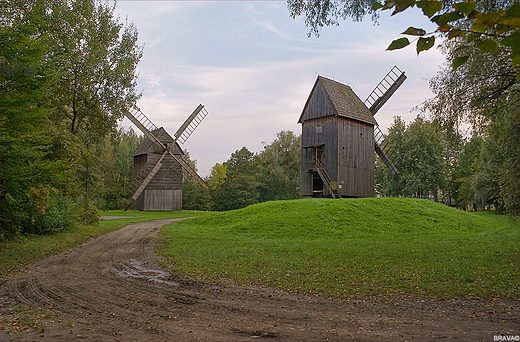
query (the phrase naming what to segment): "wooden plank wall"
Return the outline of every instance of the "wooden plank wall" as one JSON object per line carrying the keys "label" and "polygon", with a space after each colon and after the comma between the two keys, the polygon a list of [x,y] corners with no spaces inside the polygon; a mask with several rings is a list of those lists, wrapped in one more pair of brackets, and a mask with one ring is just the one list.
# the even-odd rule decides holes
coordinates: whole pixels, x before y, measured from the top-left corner
{"label": "wooden plank wall", "polygon": [[182,190],[148,190],[148,189],[143,192],[143,210],[157,211],[170,210],[182,210]]}
{"label": "wooden plank wall", "polygon": [[302,121],[305,122],[305,121],[322,117],[336,115],[336,111],[324,89],[322,85],[318,83],[315,88],[308,102],[302,117]]}
{"label": "wooden plank wall", "polygon": [[[182,168],[178,162],[173,159],[170,155],[166,155],[161,162],[163,165],[141,194],[131,205],[131,210],[182,210]],[[159,160],[161,154],[152,153],[145,155],[141,155],[134,157],[134,165],[133,172],[135,180],[144,168],[149,169]],[[134,181],[132,185],[132,191],[135,192],[141,183]]]}
{"label": "wooden plank wall", "polygon": [[161,168],[151,181],[146,188],[148,190],[182,190],[182,168],[180,164],[176,161],[168,153],[162,160],[163,165]]}
{"label": "wooden plank wall", "polygon": [[[337,180],[338,165],[337,140],[337,117],[332,116],[328,116],[305,121],[302,125],[302,144],[303,150],[309,146],[323,145],[323,155],[322,162],[325,169],[333,181]],[[306,172],[307,157],[311,157],[309,148],[309,151],[302,151],[301,168],[301,172],[300,189],[301,196],[312,196],[312,175]],[[322,133],[317,133],[317,125],[321,125],[321,129]],[[324,196],[330,195],[327,189],[324,189]]]}
{"label": "wooden plank wall", "polygon": [[374,152],[373,129],[371,125],[344,118],[338,118],[338,184],[342,185],[340,192],[341,196],[348,197],[374,197]]}

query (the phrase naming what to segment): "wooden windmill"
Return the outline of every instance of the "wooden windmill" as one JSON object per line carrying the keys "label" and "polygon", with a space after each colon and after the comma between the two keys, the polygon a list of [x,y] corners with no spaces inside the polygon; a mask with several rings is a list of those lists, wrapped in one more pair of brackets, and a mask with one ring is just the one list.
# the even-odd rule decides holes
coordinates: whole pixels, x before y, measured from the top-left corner
{"label": "wooden windmill", "polygon": [[405,73],[395,65],[391,70],[375,88],[363,103],[349,86],[321,76],[318,77],[308,98],[298,122],[302,124],[302,137],[300,191],[301,196],[352,197],[374,197],[375,151],[394,176],[398,171],[391,160],[392,154],[385,142],[385,138],[374,117],[379,110],[406,79]]}
{"label": "wooden windmill", "polygon": [[158,128],[140,111],[136,109],[126,112],[126,116],[145,134],[146,138],[133,155],[134,163],[132,188],[133,194],[130,205],[133,210],[182,210],[182,167],[186,170],[195,180],[208,190],[209,188],[203,180],[182,158],[184,153],[178,143],[184,144],[196,128],[208,114],[203,105],[199,105],[172,137],[162,128]]}

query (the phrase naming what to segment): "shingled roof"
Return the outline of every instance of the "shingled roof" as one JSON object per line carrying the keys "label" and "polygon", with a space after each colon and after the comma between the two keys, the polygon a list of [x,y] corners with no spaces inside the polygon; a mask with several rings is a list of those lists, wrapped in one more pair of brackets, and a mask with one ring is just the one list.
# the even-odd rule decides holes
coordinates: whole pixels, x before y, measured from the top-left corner
{"label": "shingled roof", "polygon": [[[134,157],[139,155],[153,153],[162,153],[162,149],[154,142],[150,138],[146,137],[133,154]],[[170,144],[174,142],[174,140],[162,127],[158,129],[153,131],[152,130],[152,134],[164,144]],[[176,142],[171,151],[175,154],[180,154],[184,155],[183,151]]]}
{"label": "shingled roof", "polygon": [[[377,125],[377,123],[367,107],[353,91],[350,87],[336,81],[320,76],[319,75],[316,81],[298,122],[301,123],[305,120],[322,116],[332,116],[330,115],[340,116],[375,125]],[[333,112],[325,113],[323,111],[317,116],[314,114],[308,112],[308,107],[314,94],[318,87],[321,87],[327,96],[334,110]]]}

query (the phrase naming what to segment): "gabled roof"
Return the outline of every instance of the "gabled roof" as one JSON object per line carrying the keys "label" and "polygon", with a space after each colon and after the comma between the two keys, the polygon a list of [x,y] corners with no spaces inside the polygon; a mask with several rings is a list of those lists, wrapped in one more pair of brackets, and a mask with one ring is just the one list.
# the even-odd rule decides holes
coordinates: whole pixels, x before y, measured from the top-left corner
{"label": "gabled roof", "polygon": [[[298,122],[301,123],[306,120],[319,117],[335,115],[348,118],[374,125],[377,125],[377,123],[367,107],[352,90],[349,86],[343,84],[333,80],[331,80],[322,76],[318,76],[316,81],[303,110]],[[323,91],[329,103],[326,105],[331,105],[333,110],[329,112],[325,109],[320,109],[320,113],[310,113],[310,110],[315,110],[309,106],[312,101],[314,96]]]}
{"label": "gabled roof", "polygon": [[[153,153],[161,153],[163,152],[157,144],[150,139],[151,138],[146,137],[144,141],[141,143],[132,156],[134,157],[138,155]],[[164,144],[171,144],[175,141],[162,127],[158,129],[151,132],[160,141]],[[170,150],[175,154],[184,154],[180,146],[176,143]]]}

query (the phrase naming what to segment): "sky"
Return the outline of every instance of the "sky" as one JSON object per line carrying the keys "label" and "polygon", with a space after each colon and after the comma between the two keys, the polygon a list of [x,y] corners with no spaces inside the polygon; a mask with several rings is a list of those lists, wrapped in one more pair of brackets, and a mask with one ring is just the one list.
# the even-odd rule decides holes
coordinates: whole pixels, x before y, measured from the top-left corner
{"label": "sky", "polygon": [[[209,113],[183,146],[197,162],[198,173],[203,177],[208,176],[214,164],[225,162],[233,152],[244,147],[255,153],[274,140],[279,131],[290,131],[300,135],[302,126],[297,122],[318,75],[327,77],[350,86],[363,101],[395,64],[405,72],[408,78],[376,115],[376,119],[384,133],[392,123],[394,116],[400,116],[409,123],[419,114],[414,108],[433,95],[429,89],[429,81],[440,69],[445,59],[436,47],[417,55],[414,44],[400,50],[386,51],[388,45],[410,26],[419,27],[431,32],[435,30],[434,25],[416,7],[390,17],[391,11],[383,11],[377,26],[367,16],[362,22],[354,22],[350,18],[335,26],[323,27],[319,37],[307,35],[309,31],[302,17],[291,19],[285,1],[123,1],[117,3],[115,13],[121,22],[130,21],[136,26],[139,36],[138,44],[143,47],[143,56],[137,68],[139,74],[137,90],[143,94],[137,106],[158,127],[164,127],[172,136],[199,104],[203,104]],[[119,125],[126,128],[133,126],[126,117]]]}

